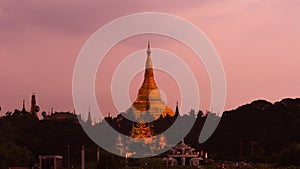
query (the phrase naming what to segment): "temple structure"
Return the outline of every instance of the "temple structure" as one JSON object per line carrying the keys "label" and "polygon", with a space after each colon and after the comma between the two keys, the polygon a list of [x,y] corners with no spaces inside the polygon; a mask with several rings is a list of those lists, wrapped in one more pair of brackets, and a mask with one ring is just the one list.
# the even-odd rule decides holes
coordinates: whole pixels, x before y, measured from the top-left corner
{"label": "temple structure", "polygon": [[[176,106],[176,112],[174,113],[172,109],[162,100],[160,93],[155,81],[151,58],[151,53],[150,44],[148,41],[148,46],[146,51],[147,57],[145,66],[144,79],[142,84],[138,92],[136,99],[123,115],[122,113],[116,117],[116,125],[111,118],[106,118],[116,130],[126,135],[130,135],[130,139],[120,135],[116,139],[116,151],[121,155],[131,153],[135,153],[141,155],[155,155],[158,151],[162,150],[166,150],[170,148],[167,142],[167,138],[164,134],[158,135],[161,133],[172,125],[178,115],[179,115],[178,104]],[[135,150],[140,146],[140,152]]]}
{"label": "temple structure", "polygon": [[[47,114],[44,110],[42,113],[43,120],[50,121],[73,121],[75,123],[79,123],[83,122],[81,118],[81,115],[76,115],[75,110],[73,111],[75,112],[66,112],[60,111],[62,112],[56,112],[58,111],[53,112],[53,108],[50,109],[52,110],[48,113]],[[86,124],[90,124],[92,122],[86,122]]]}
{"label": "temple structure", "polygon": [[147,60],[145,66],[144,80],[141,87],[140,88],[136,99],[132,105],[126,112],[131,113],[133,113],[137,121],[143,121],[143,115],[145,115],[147,111],[154,119],[158,119],[161,114],[164,118],[167,114],[173,117],[174,116],[174,112],[168,107],[162,99],[158,88],[155,81],[154,76],[151,58],[151,54],[150,43],[148,40],[148,47],[146,52],[147,54]]}
{"label": "temple structure", "polygon": [[[179,165],[186,166],[184,165],[198,166],[204,159],[201,157],[202,155],[202,152],[200,157],[199,155],[199,152],[196,152],[195,149],[188,145],[184,143],[184,139],[182,139],[181,143],[170,149],[168,154],[167,155],[168,157],[163,159],[165,162],[166,160],[166,166],[174,166]],[[207,157],[207,152],[205,157],[206,159]]]}
{"label": "temple structure", "polygon": [[132,138],[149,138],[153,136],[153,131],[150,124],[145,122],[147,122],[159,119],[160,117],[164,118],[168,115],[174,118],[175,113],[170,109],[162,99],[158,88],[155,81],[154,76],[151,58],[150,42],[148,40],[148,45],[146,53],[147,53],[147,58],[145,66],[144,80],[140,88],[136,99],[133,103],[131,107],[125,112],[130,113],[135,117],[137,122],[132,124],[132,129],[130,133]]}

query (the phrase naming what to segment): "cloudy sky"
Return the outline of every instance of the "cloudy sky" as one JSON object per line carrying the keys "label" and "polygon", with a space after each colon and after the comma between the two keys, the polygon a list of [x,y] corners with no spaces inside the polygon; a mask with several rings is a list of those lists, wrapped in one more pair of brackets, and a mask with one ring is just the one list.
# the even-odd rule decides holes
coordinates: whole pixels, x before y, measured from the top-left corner
{"label": "cloudy sky", "polygon": [[[299,11],[300,1],[296,0],[239,0],[233,1],[229,0],[175,1],[161,1],[157,0],[147,1],[112,0],[106,1],[92,0],[88,1],[66,0],[62,1],[46,0],[37,1],[33,0],[22,1],[0,0],[0,105],[2,109],[1,114],[7,111],[11,111],[15,108],[21,108],[22,100],[25,99],[27,107],[29,107],[31,93],[36,93],[39,105],[42,111],[50,111],[51,107],[58,111],[73,111],[72,92],[72,77],[75,63],[81,49],[90,36],[97,30],[109,22],[122,16],[139,12],[164,12],[179,16],[194,24],[206,34],[217,50],[224,67],[227,83],[227,93],[226,110],[232,109],[256,99],[264,99],[274,102],[286,97],[300,97],[300,9]],[[189,64],[195,75],[200,89],[201,97],[200,108],[204,110],[210,107],[210,97],[209,80],[200,62],[195,66],[189,58],[193,53],[184,49],[183,45],[178,42],[162,37],[145,35],[126,40],[116,46],[106,57],[106,62],[115,65],[131,53],[145,48],[147,42],[150,38],[153,47],[168,50],[177,54]],[[110,90],[102,83],[103,79],[111,77],[115,67],[102,64],[98,71],[96,82],[96,90],[98,102],[104,106],[104,111],[114,111],[109,94]],[[176,100],[180,100],[176,85],[172,84],[168,88],[168,82],[173,80],[160,72],[156,72],[156,79],[159,86],[165,92],[170,107],[174,107]],[[135,79],[130,88],[131,94],[130,99],[134,99],[142,78],[142,72]]]}

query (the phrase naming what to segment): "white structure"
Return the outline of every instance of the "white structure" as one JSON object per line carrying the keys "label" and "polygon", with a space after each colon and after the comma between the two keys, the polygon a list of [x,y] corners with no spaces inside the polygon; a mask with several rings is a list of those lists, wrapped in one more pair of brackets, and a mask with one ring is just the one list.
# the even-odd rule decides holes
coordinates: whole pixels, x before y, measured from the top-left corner
{"label": "white structure", "polygon": [[168,158],[164,158],[163,161],[166,161],[166,166],[170,166],[183,165],[181,166],[189,165],[196,166],[200,164],[200,161],[203,161],[203,158],[199,157],[198,158],[199,154],[198,152],[195,152],[195,149],[189,146],[184,143],[184,140],[182,140],[181,143],[172,148],[169,152],[167,156],[168,156]]}

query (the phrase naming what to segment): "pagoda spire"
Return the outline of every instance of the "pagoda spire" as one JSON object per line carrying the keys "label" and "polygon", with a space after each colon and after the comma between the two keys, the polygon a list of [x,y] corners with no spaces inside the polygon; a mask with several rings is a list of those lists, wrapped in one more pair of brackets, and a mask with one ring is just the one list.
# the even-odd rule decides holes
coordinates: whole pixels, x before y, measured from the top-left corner
{"label": "pagoda spire", "polygon": [[[153,76],[153,80],[154,82],[154,77],[152,65],[151,55],[150,42],[149,40],[148,42],[147,53],[146,51],[147,55],[147,59],[145,67],[146,68],[145,73],[146,76],[146,72],[149,74],[150,77],[150,74],[152,78]],[[149,70],[148,71],[150,72],[147,72],[147,69],[151,69]]]}
{"label": "pagoda spire", "polygon": [[25,112],[26,111],[25,106],[25,100],[23,100],[22,112]]}
{"label": "pagoda spire", "polygon": [[31,98],[31,111],[30,109],[31,115],[32,113],[35,117],[36,111],[35,112],[36,101],[35,94],[33,94]]}
{"label": "pagoda spire", "polygon": [[92,125],[92,120],[90,111],[90,107],[89,106],[88,113],[88,117],[86,122],[88,125]]}
{"label": "pagoda spire", "polygon": [[[144,113],[148,111],[149,111],[150,115],[152,115],[156,120],[162,114],[164,118],[168,113],[170,116],[174,116],[174,112],[164,103],[161,97],[160,92],[156,84],[154,77],[153,68],[152,66],[151,53],[150,41],[148,41],[147,50],[146,49],[147,59],[145,65],[145,69],[144,78],[143,82],[138,92],[137,98],[136,99],[132,106],[133,106],[134,114],[136,119],[140,119],[140,113]],[[128,110],[129,111],[130,107]]]}
{"label": "pagoda spire", "polygon": [[151,52],[150,45],[150,41],[148,41],[147,53],[146,51],[147,55],[146,68],[146,69],[150,69],[151,68],[152,69]]}
{"label": "pagoda spire", "polygon": [[[137,100],[150,101],[148,100],[153,98],[150,98],[150,93],[154,91],[152,90],[158,90],[158,88],[155,82],[153,70],[152,66],[151,53],[150,45],[150,41],[148,41],[148,45],[146,53],[147,53],[147,58],[145,66],[144,80],[142,85],[140,89],[139,90],[138,96]],[[155,100],[161,100],[160,95],[160,94],[156,96]],[[148,105],[145,106],[148,108],[150,108],[150,106]]]}
{"label": "pagoda spire", "polygon": [[179,114],[178,101],[176,103],[176,107],[175,114]]}
{"label": "pagoda spire", "polygon": [[30,113],[36,118],[38,118],[37,113],[40,109],[36,102],[36,99],[35,94],[32,94],[31,101],[31,106]]}

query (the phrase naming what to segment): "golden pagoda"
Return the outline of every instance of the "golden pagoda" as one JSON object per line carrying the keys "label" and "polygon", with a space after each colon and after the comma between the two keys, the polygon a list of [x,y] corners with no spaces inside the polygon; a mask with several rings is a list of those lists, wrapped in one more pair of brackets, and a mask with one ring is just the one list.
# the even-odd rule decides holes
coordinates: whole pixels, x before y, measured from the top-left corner
{"label": "golden pagoda", "polygon": [[155,120],[159,118],[160,116],[164,117],[168,115],[172,117],[176,114],[165,104],[165,103],[162,99],[160,93],[160,92],[155,82],[153,70],[152,65],[151,56],[150,43],[148,40],[147,56],[147,60],[145,66],[144,80],[138,92],[137,98],[136,99],[130,108],[126,111],[127,113],[131,112],[137,120],[138,121],[142,123],[145,119],[142,119],[143,116],[145,116],[146,112],[150,114]]}

